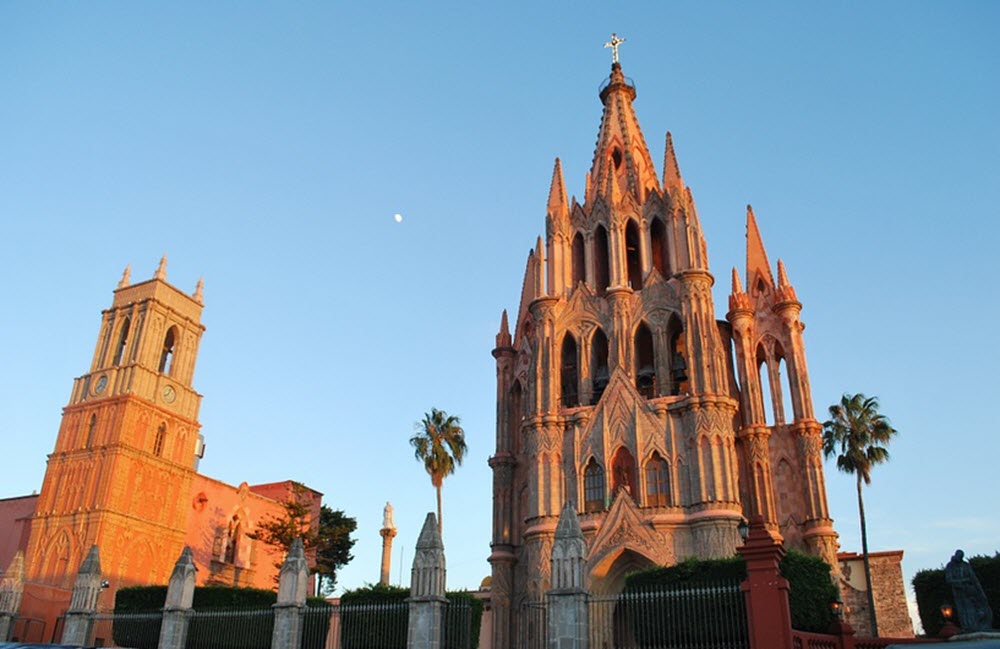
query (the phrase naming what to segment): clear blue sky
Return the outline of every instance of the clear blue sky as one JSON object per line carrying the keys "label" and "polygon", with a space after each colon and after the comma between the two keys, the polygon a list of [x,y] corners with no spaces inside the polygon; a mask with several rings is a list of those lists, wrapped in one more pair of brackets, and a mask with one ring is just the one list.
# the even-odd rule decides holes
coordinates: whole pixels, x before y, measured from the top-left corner
{"label": "clear blue sky", "polygon": [[[717,278],[716,315],[724,318],[730,267],[744,264],[744,205],[753,203],[772,263],[783,257],[801,301],[814,399],[820,412],[847,390],[877,394],[900,434],[866,494],[872,549],[905,548],[905,573],[943,564],[957,546],[974,555],[999,549],[996,415],[998,348],[988,330],[1000,316],[996,300],[1000,167],[1000,4],[983,2],[842,4],[616,3],[77,3],[0,4],[0,272],[5,290],[0,330],[3,496],[38,489],[73,380],[88,369],[101,316],[126,263],[137,281],[151,276],[162,253],[169,254],[169,281],[190,291],[205,276],[204,337],[194,384],[204,396],[201,419],[209,448],[201,471],[234,484],[294,478],[308,483],[359,521],[355,561],[341,573],[341,586],[377,581],[382,504],[393,501],[399,528],[392,576],[407,574],[421,520],[434,506],[434,489],[406,443],[415,423],[432,405],[462,416],[471,449],[466,463],[444,486],[449,585],[473,587],[488,573],[495,382],[491,348],[502,308],[516,309],[526,253],[544,227],[544,207],[554,157],[561,156],[570,192],[581,196],[599,122],[598,86],[609,72],[609,52],[601,47],[613,30],[628,39],[621,52],[624,70],[637,84],[636,110],[656,162],[662,160],[664,132],[672,130],[682,171],[694,192]],[[860,547],[853,481],[827,465],[827,493],[845,551]]]}

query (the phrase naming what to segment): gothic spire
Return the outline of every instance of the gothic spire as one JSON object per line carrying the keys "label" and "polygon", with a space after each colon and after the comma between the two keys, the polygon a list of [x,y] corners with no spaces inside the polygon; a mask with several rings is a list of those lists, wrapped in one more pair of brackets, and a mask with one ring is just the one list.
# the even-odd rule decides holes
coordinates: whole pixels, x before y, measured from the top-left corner
{"label": "gothic spire", "polygon": [[782,288],[790,286],[787,276],[786,270],[783,261],[779,258],[777,263],[778,275],[778,286]]}
{"label": "gothic spire", "polygon": [[635,88],[622,72],[620,64],[616,62],[612,66],[610,78],[600,94],[604,107],[585,200],[589,204],[598,196],[607,192],[609,178],[614,181],[621,195],[629,191],[640,205],[651,188],[660,189],[657,174],[632,106],[636,93]]}
{"label": "gothic spire", "polygon": [[552,219],[568,217],[569,209],[560,158],[556,157],[551,182],[547,208],[548,214]]}
{"label": "gothic spire", "polygon": [[732,270],[731,285],[731,293],[736,294],[740,294],[744,292],[743,289],[738,271],[738,269],[734,266]]}
{"label": "gothic spire", "polygon": [[502,313],[499,331],[496,337],[496,346],[498,349],[512,346],[512,341],[509,328],[507,311],[505,308]]}
{"label": "gothic spire", "polygon": [[124,288],[130,285],[130,265],[127,265],[117,286],[118,289]]}
{"label": "gothic spire", "polygon": [[164,280],[165,282],[166,278],[167,257],[165,253],[161,258],[159,265],[154,275],[154,279]]}
{"label": "gothic spire", "polygon": [[791,302],[798,302],[797,297],[794,289],[791,285],[788,279],[786,270],[783,262],[779,257],[778,264],[778,296],[780,300]]}
{"label": "gothic spire", "polygon": [[675,154],[671,133],[668,131],[666,135],[666,141],[664,158],[663,183],[663,189],[672,195],[683,188],[683,182]]}
{"label": "gothic spire", "polygon": [[775,283],[772,275],[764,246],[751,205],[747,205],[747,222],[746,226],[747,236],[746,274],[748,288],[753,292],[757,286],[759,281],[763,281],[768,286],[773,287]]}

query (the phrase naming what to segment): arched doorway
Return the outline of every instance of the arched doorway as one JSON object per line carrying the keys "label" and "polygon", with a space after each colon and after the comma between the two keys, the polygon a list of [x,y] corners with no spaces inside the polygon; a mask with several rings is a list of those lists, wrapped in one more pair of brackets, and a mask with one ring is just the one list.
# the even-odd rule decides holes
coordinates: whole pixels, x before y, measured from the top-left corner
{"label": "arched doorway", "polygon": [[620,599],[627,575],[657,566],[655,562],[636,550],[624,548],[618,552],[604,557],[591,569],[590,643],[590,647],[621,647],[634,646],[628,608]]}

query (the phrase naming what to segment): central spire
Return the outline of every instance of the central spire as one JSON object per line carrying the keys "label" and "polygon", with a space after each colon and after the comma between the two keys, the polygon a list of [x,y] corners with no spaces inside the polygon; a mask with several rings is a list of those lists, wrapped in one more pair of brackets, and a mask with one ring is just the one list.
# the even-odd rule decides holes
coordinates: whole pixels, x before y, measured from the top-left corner
{"label": "central spire", "polygon": [[616,61],[612,65],[610,77],[599,93],[604,108],[585,199],[588,205],[599,196],[610,201],[609,189],[612,185],[620,198],[630,193],[640,205],[649,192],[660,187],[657,174],[632,106],[636,93],[634,85],[623,74],[620,63]]}

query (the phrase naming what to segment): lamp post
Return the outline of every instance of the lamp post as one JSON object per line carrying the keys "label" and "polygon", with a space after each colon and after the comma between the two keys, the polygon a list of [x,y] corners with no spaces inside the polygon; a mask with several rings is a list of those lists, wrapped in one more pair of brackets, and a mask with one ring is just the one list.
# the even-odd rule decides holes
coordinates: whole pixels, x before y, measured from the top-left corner
{"label": "lamp post", "polygon": [[944,622],[937,635],[941,638],[949,638],[959,633],[961,629],[953,622],[954,614],[954,607],[948,602],[943,602],[939,609]]}

